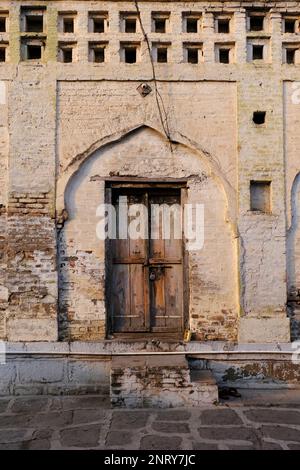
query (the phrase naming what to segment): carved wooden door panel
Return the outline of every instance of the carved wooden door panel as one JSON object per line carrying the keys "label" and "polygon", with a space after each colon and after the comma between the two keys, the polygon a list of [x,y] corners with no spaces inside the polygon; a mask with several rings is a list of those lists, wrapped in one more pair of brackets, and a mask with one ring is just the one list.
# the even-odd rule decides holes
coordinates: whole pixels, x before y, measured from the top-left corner
{"label": "carved wooden door panel", "polygon": [[[175,237],[174,221],[176,216],[173,210],[176,203],[180,209],[180,190],[171,191],[146,188],[119,188],[112,193],[112,199],[116,212],[117,239],[111,241],[110,298],[109,307],[111,318],[112,332],[117,333],[143,332],[148,333],[170,333],[183,331],[183,274],[182,251],[182,239]],[[127,238],[121,238],[126,235],[119,228],[119,221],[123,216],[123,229],[126,212],[127,227],[124,229],[130,232]],[[161,209],[163,203],[166,210],[166,221],[170,225],[166,228],[163,224],[163,219]],[[138,227],[141,238],[135,238],[136,214],[140,217]],[[141,211],[137,212],[137,205],[141,205]],[[177,228],[176,237],[180,235]]]}

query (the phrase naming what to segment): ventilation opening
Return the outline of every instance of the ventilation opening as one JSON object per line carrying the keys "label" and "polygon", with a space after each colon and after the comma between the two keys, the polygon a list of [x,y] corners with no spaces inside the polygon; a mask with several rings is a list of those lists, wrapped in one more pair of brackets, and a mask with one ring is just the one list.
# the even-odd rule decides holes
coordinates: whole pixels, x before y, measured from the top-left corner
{"label": "ventilation opening", "polygon": [[63,32],[66,33],[74,33],[74,18],[63,18]]}
{"label": "ventilation opening", "polygon": [[26,32],[43,32],[43,15],[26,15]]}
{"label": "ventilation opening", "polygon": [[95,48],[93,52],[94,52],[94,62],[97,63],[103,63],[105,60],[105,52],[104,47],[100,47],[102,48]]}
{"label": "ventilation opening", "polygon": [[219,62],[225,64],[229,64],[230,58],[230,50],[228,49],[220,49],[219,52]]}
{"label": "ventilation opening", "polygon": [[262,31],[264,28],[264,16],[251,16],[250,19],[250,31]]}
{"label": "ventilation opening", "polygon": [[27,59],[30,60],[36,60],[41,59],[42,53],[42,46],[38,45],[27,45]]}
{"label": "ventilation opening", "polygon": [[197,33],[198,31],[198,19],[196,18],[186,18],[186,32],[189,33]]}
{"label": "ventilation opening", "polygon": [[161,47],[157,48],[157,62],[160,63],[166,63],[168,59],[168,51],[167,47]]}
{"label": "ventilation opening", "polygon": [[73,60],[73,49],[71,48],[66,48],[62,49],[62,59],[63,63],[71,63]]}
{"label": "ventilation opening", "polygon": [[252,59],[255,60],[261,60],[263,59],[264,47],[263,45],[253,45],[252,54]]}
{"label": "ventilation opening", "polygon": [[105,22],[104,18],[93,18],[92,21],[92,32],[97,33],[104,33],[105,27]]}
{"label": "ventilation opening", "polygon": [[284,32],[287,33],[295,33],[296,31],[296,20],[294,19],[285,19],[284,24]]}
{"label": "ventilation opening", "polygon": [[5,62],[6,60],[6,48],[4,47],[0,47],[0,62]]}
{"label": "ventilation opening", "polygon": [[6,17],[0,17],[0,32],[6,32]]}
{"label": "ventilation opening", "polygon": [[271,212],[271,181],[250,181],[250,207],[251,211],[257,211],[267,213]]}
{"label": "ventilation opening", "polygon": [[228,19],[219,19],[218,22],[218,33],[223,33],[228,34],[230,31],[230,20]]}
{"label": "ventilation opening", "polygon": [[124,57],[125,63],[130,63],[130,64],[138,62],[137,61],[137,51],[136,47],[124,47]]}
{"label": "ventilation opening", "polygon": [[136,33],[136,19],[134,18],[126,18],[125,21],[125,32],[128,33]]}
{"label": "ventilation opening", "polygon": [[296,49],[294,49],[288,48],[290,49],[286,49],[286,63],[289,64],[295,64],[296,53]]}
{"label": "ventilation opening", "polygon": [[253,122],[258,125],[261,125],[265,123],[266,117],[266,112],[264,111],[257,111],[253,113]]}
{"label": "ventilation opening", "polygon": [[165,33],[166,31],[166,18],[154,18],[154,32],[159,33]]}
{"label": "ventilation opening", "polygon": [[187,48],[187,62],[193,64],[197,64],[198,62],[198,49],[196,48]]}

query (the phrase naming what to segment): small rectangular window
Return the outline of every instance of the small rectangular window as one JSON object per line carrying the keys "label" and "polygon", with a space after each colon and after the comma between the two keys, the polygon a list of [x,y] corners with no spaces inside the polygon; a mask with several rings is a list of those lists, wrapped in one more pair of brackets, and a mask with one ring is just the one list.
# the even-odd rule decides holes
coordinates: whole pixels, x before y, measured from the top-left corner
{"label": "small rectangular window", "polygon": [[26,32],[43,32],[43,15],[26,15]]}
{"label": "small rectangular window", "polygon": [[191,48],[187,48],[187,62],[193,64],[197,64],[199,60],[198,54],[199,50],[199,49],[195,47],[189,47]]}
{"label": "small rectangular window", "polygon": [[217,22],[217,29],[218,33],[221,33],[226,34],[230,33],[230,20],[229,18],[227,19],[218,19]]}
{"label": "small rectangular window", "polygon": [[105,51],[106,43],[90,43],[89,46],[89,60],[92,62],[98,63],[102,63],[105,62]]}
{"label": "small rectangular window", "polygon": [[165,33],[166,31],[166,19],[164,18],[158,18],[154,20],[155,26],[155,32],[160,33]]}
{"label": "small rectangular window", "polygon": [[72,34],[76,32],[76,23],[77,13],[75,12],[60,12],[58,15],[58,30],[60,33],[67,34]]}
{"label": "small rectangular window", "polygon": [[284,32],[287,33],[295,33],[296,31],[296,19],[294,19],[286,18],[284,21]]}
{"label": "small rectangular window", "polygon": [[66,63],[71,63],[73,60],[73,49],[71,48],[64,48],[62,51],[63,58],[63,62]]}
{"label": "small rectangular window", "polygon": [[6,60],[6,47],[0,46],[0,62],[5,62]]}
{"label": "small rectangular window", "polygon": [[133,46],[126,47],[125,45],[124,49],[125,57],[125,63],[131,63],[129,64],[136,63],[137,61],[137,48]]}
{"label": "small rectangular window", "polygon": [[250,181],[250,207],[251,211],[257,211],[267,213],[271,212],[271,181]]}
{"label": "small rectangular window", "polygon": [[6,32],[6,16],[0,16],[0,30],[1,34],[2,32]]}
{"label": "small rectangular window", "polygon": [[21,32],[34,33],[44,33],[44,18],[46,10],[46,7],[40,6],[21,6],[20,23],[20,28]]}
{"label": "small rectangular window", "polygon": [[108,12],[96,11],[91,11],[93,12],[89,12],[88,29],[89,33],[98,33],[96,34],[104,33],[107,31],[108,25]]}
{"label": "small rectangular window", "polygon": [[58,45],[58,55],[57,57],[59,62],[66,63],[71,63],[76,61],[77,59],[77,53],[76,55],[77,49],[77,43],[75,42],[60,42]]}
{"label": "small rectangular window", "polygon": [[262,45],[253,45],[252,50],[252,59],[255,60],[263,60],[264,56],[264,46]]}
{"label": "small rectangular window", "polygon": [[166,63],[168,60],[168,48],[166,47],[158,47],[157,50],[157,62],[160,63]]}
{"label": "small rectangular window", "polygon": [[42,55],[42,46],[40,45],[29,45],[31,44],[27,45],[27,59],[30,60],[37,60],[41,59]]}
{"label": "small rectangular window", "polygon": [[261,125],[265,123],[266,116],[266,112],[264,111],[255,111],[253,114],[253,122],[257,125]]}
{"label": "small rectangular window", "polygon": [[43,57],[44,47],[45,45],[43,40],[41,39],[34,39],[22,38],[21,43],[21,57],[22,61],[33,60],[41,60]]}
{"label": "small rectangular window", "polygon": [[289,64],[295,64],[296,60],[296,53],[297,49],[295,48],[287,48],[286,51],[286,63]]}
{"label": "small rectangular window", "polygon": [[96,18],[96,17],[92,19],[93,27],[93,31],[91,32],[98,33],[104,33],[105,28],[104,26],[104,22],[105,22],[104,18]]}
{"label": "small rectangular window", "polygon": [[225,64],[229,64],[230,60],[230,50],[228,49],[224,49],[220,48],[219,51],[219,62]]}
{"label": "small rectangular window", "polygon": [[186,32],[189,33],[197,33],[198,31],[198,18],[188,17],[186,19]]}
{"label": "small rectangular window", "polygon": [[103,48],[99,48],[94,50],[94,62],[97,63],[103,63],[105,60],[105,49]]}
{"label": "small rectangular window", "polygon": [[167,25],[169,18],[169,13],[152,13],[152,31],[156,33],[166,33],[167,31]]}
{"label": "small rectangular window", "polygon": [[251,18],[249,19],[250,23],[250,31],[263,31],[264,29],[264,22],[265,16],[261,15],[254,15],[249,17]]}
{"label": "small rectangular window", "polygon": [[63,32],[66,33],[74,33],[74,18],[72,17],[64,17],[63,20]]}
{"label": "small rectangular window", "polygon": [[183,53],[184,61],[191,64],[198,64],[200,61],[202,57],[202,50],[203,44],[201,43],[193,43],[189,42],[183,44]]}
{"label": "small rectangular window", "polygon": [[125,23],[125,32],[128,33],[136,33],[136,18],[126,18],[124,19]]}

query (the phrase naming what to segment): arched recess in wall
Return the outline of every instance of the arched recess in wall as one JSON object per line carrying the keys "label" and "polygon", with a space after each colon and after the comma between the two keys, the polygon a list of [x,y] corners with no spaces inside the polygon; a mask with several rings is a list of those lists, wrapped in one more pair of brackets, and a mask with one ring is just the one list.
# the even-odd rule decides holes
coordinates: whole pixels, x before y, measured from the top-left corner
{"label": "arched recess in wall", "polygon": [[[65,197],[68,187],[72,180],[85,162],[92,158],[95,153],[105,149],[106,147],[119,142],[129,136],[144,129],[149,129],[154,131],[163,138],[166,139],[165,135],[158,129],[141,123],[133,128],[128,128],[95,141],[91,146],[79,155],[75,155],[67,167],[58,178],[56,192],[56,208],[58,215],[66,208]],[[219,161],[197,143],[193,141],[181,133],[173,131],[172,146],[181,145],[188,148],[192,151],[205,163],[212,175],[214,175],[221,189],[225,194],[227,202],[227,220],[232,226],[234,233],[236,233],[237,200],[236,189],[232,187],[222,170]]]}
{"label": "arched recess in wall", "polygon": [[[112,136],[100,145],[95,145],[92,150],[74,158],[63,176],[58,183],[58,191],[61,207],[67,210],[69,217],[59,235],[59,279],[60,325],[61,339],[79,340],[95,340],[105,336],[106,309],[105,304],[105,243],[96,238],[96,210],[99,203],[104,202],[105,182],[110,176],[129,177],[141,176],[149,179],[162,178],[186,178],[189,183],[189,202],[204,202],[208,208],[208,219],[206,239],[208,246],[206,253],[194,254],[191,276],[194,283],[190,293],[194,301],[193,307],[196,311],[212,308],[211,296],[214,295],[216,311],[212,311],[212,315],[222,311],[228,311],[228,329],[232,329],[233,318],[237,315],[237,281],[236,238],[233,228],[235,221],[235,192],[212,157],[191,143],[183,136],[179,136],[170,149],[170,144],[162,133],[150,127],[143,125],[117,136]],[[215,339],[236,339],[233,335],[226,337],[225,331],[226,327],[222,326],[223,336]],[[202,295],[198,295],[199,285],[204,286]],[[214,273],[214,264],[218,268]]]}
{"label": "arched recess in wall", "polygon": [[287,234],[287,275],[288,297],[295,297],[297,290],[300,290],[300,173],[298,173],[293,182],[291,193],[291,224]]}

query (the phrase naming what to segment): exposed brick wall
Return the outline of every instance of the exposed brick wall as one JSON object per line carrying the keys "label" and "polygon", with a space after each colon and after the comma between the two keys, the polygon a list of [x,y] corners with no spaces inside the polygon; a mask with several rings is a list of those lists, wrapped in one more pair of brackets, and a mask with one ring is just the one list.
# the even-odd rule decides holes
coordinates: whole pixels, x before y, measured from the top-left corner
{"label": "exposed brick wall", "polygon": [[[77,250],[72,247],[72,243],[67,243],[62,232],[58,238],[59,274],[59,311],[58,315],[59,327],[59,336],[61,340],[66,340],[70,341],[83,340],[96,341],[100,339],[104,339],[106,335],[106,323],[103,304],[104,304],[104,273],[99,262],[92,251]],[[86,293],[86,299],[82,301],[82,294]]]}
{"label": "exposed brick wall", "polygon": [[53,217],[53,195],[46,192],[40,192],[38,193],[12,193],[9,198],[8,205],[8,216],[20,216],[25,215],[28,217],[45,217],[43,216]]}
{"label": "exposed brick wall", "polygon": [[215,382],[205,378],[197,381],[190,370],[187,362],[184,357],[168,356],[163,356],[119,357],[116,356],[112,358],[110,380],[110,387],[111,401],[114,406],[124,407],[157,407],[198,406],[205,404],[211,404],[218,401],[218,389]]}
{"label": "exposed brick wall", "polygon": [[9,199],[7,226],[7,285],[9,293],[9,303],[6,324],[6,335],[9,340],[29,339],[34,340],[35,334],[38,341],[42,337],[56,339],[57,305],[56,245],[55,234],[55,228],[53,216],[53,195],[45,193],[13,193]]}
{"label": "exposed brick wall", "polygon": [[6,210],[4,206],[0,206],[0,339],[4,339],[6,334],[5,329],[5,320],[7,307],[8,293],[6,285],[6,271],[7,267],[6,252]]}

